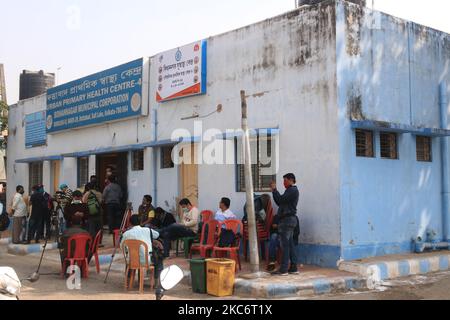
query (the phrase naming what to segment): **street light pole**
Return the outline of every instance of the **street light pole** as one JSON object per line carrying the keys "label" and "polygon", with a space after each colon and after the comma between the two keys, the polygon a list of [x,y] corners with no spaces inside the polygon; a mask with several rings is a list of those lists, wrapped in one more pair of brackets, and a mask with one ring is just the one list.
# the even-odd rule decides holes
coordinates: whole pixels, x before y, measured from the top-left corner
{"label": "street light pole", "polygon": [[255,209],[254,205],[253,184],[252,174],[250,141],[247,114],[247,105],[245,92],[243,89],[241,92],[242,118],[242,129],[244,133],[243,138],[244,160],[244,174],[246,193],[246,198],[247,206],[246,204],[248,226],[249,246],[251,270],[252,273],[259,273],[259,255],[257,235],[256,222]]}

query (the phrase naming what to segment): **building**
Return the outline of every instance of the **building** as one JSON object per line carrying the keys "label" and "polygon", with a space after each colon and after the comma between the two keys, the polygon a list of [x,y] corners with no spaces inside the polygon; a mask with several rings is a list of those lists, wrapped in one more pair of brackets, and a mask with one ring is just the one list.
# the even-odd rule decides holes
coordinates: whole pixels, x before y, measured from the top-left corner
{"label": "building", "polygon": [[[384,14],[347,1],[325,0],[249,26],[143,59],[138,64],[141,77],[127,90],[128,104],[125,108],[86,115],[85,110],[96,109],[120,98],[107,96],[95,102],[96,90],[90,91],[91,105],[81,93],[88,86],[101,86],[95,82],[107,83],[112,74],[132,76],[129,66],[123,66],[49,90],[48,94],[20,102],[10,109],[10,122],[17,125],[10,129],[9,160],[9,183],[29,185],[42,181],[53,190],[61,182],[80,186],[94,172],[103,179],[106,166],[113,165],[135,208],[145,193],[153,194],[157,205],[176,212],[178,199],[189,196],[201,209],[215,209],[222,195],[232,198],[232,211],[242,214],[245,199],[240,165],[233,160],[241,159],[241,134],[231,131],[241,127],[240,91],[245,90],[249,107],[249,124],[253,129],[253,151],[255,188],[258,193],[267,192],[268,183],[274,178],[281,189],[283,173],[296,172],[301,193],[299,208],[301,224],[301,243],[299,251],[303,263],[334,267],[339,260],[350,260],[379,255],[410,252],[415,249],[413,239],[433,234],[435,239],[450,241],[448,198],[448,137],[450,133],[447,115],[450,77],[450,35]],[[21,123],[39,123],[41,134],[36,146],[30,140],[26,149],[26,129]],[[192,164],[177,164],[193,149],[207,158]],[[138,89],[136,83],[142,84],[142,97],[131,90]],[[226,164],[213,164],[223,158]],[[268,145],[270,152],[261,152]]]}

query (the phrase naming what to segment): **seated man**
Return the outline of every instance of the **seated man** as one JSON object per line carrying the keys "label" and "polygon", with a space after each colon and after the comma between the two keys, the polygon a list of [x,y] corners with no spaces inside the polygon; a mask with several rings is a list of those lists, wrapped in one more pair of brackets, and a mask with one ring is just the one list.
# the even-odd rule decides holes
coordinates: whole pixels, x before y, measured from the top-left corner
{"label": "seated man", "polygon": [[181,223],[177,224],[173,224],[161,230],[161,237],[164,241],[164,257],[167,258],[170,256],[171,241],[187,237],[196,237],[198,230],[199,218],[200,214],[198,209],[192,205],[189,199],[182,199],[179,203],[183,211],[183,214],[181,218]]}
{"label": "seated man", "polygon": [[176,221],[174,217],[171,213],[167,212],[161,208],[159,207],[155,209],[155,219],[153,219],[152,224],[156,229],[162,229],[176,223]]}
{"label": "seated man", "polygon": [[[154,240],[158,239],[160,235],[157,231],[145,227],[141,227],[140,220],[138,215],[134,215],[130,217],[130,221],[132,228],[125,232],[122,237],[120,246],[123,248],[124,241],[129,240],[138,240],[142,241],[146,243],[148,247],[149,253],[150,265],[153,261],[155,268],[154,279],[155,277],[155,283],[159,284],[158,280],[161,272],[163,269],[163,261],[157,254],[153,254],[153,243],[152,239]],[[141,246],[140,255],[141,264],[145,265],[145,255],[144,248]]]}
{"label": "seated man", "polygon": [[220,208],[215,215],[215,220],[220,221],[218,222],[223,222],[227,220],[233,220],[237,219],[236,215],[229,209],[230,207],[231,202],[229,198],[222,198],[220,202],[219,207]]}
{"label": "seated man", "polygon": [[[81,222],[83,221],[83,217],[84,213],[82,212],[76,212],[73,216],[71,220],[71,227],[65,230],[58,240],[58,248],[63,250],[60,250],[61,262],[62,264],[68,253],[68,240],[73,236],[84,234],[89,235],[89,233],[81,227]],[[88,245],[85,252],[89,252],[89,247]],[[90,261],[91,257],[87,260]],[[73,251],[76,248],[72,248]]]}
{"label": "seated man", "polygon": [[140,219],[141,225],[142,226],[146,227],[150,227],[152,225],[152,221],[155,217],[155,210],[152,204],[152,197],[149,195],[145,195],[143,198],[142,203],[139,208],[138,211],[138,215]]}
{"label": "seated man", "polygon": [[82,200],[83,194],[78,190],[73,193],[73,200],[71,204],[67,205],[64,211],[64,217],[66,221],[66,227],[68,228],[72,227],[73,223],[73,219],[76,214],[82,213],[82,217],[81,226],[82,228],[87,230],[89,213],[89,208],[86,203],[83,203]]}

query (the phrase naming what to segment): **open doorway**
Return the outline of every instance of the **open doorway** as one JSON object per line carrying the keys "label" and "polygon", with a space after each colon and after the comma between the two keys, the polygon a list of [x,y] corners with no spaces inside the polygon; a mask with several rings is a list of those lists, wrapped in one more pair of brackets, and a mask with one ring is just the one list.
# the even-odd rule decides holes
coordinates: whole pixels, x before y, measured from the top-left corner
{"label": "open doorway", "polygon": [[[100,190],[102,193],[105,187],[106,178],[106,174],[107,168],[111,168],[113,173],[117,177],[117,181],[121,188],[122,188],[123,196],[121,203],[122,210],[125,211],[128,199],[128,153],[113,153],[109,154],[97,155],[96,168],[97,175],[99,182]],[[106,210],[103,210],[103,221],[107,222]]]}
{"label": "open doorway", "polygon": [[[198,164],[195,163],[197,158],[198,146],[195,144],[189,144],[182,147],[180,151],[180,154],[187,163],[184,162],[180,164],[180,177],[179,181],[180,187],[180,194],[177,203],[181,198],[185,198],[189,199],[193,206],[198,206]],[[178,211],[179,217],[181,213],[181,207],[177,204]]]}

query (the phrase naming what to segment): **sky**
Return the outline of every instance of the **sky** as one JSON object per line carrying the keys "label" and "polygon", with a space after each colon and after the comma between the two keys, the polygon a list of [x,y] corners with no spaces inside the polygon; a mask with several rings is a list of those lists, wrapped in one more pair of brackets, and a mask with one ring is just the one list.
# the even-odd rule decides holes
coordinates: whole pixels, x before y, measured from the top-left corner
{"label": "sky", "polygon": [[[0,61],[5,67],[8,103],[13,104],[18,100],[19,86],[19,77],[22,70],[41,70],[56,73],[58,85],[145,56],[152,56],[160,52],[263,20],[295,8],[295,0],[191,0],[187,1],[177,0],[43,0],[36,1],[26,0],[0,0],[0,10],[2,18],[0,26]],[[441,0],[375,0],[374,8],[402,18],[411,20],[450,33],[450,20],[448,16],[450,2]]]}

